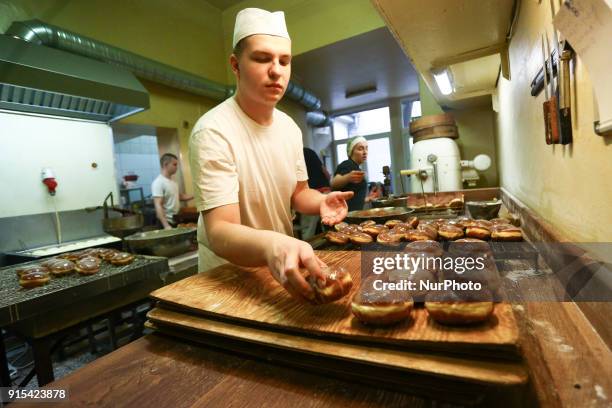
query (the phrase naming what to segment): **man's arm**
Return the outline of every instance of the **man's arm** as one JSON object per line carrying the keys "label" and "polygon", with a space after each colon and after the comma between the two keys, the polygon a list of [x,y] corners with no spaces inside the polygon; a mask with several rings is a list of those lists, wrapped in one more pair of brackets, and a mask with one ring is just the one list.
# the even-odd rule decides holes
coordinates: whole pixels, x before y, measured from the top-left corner
{"label": "man's arm", "polygon": [[189,195],[185,193],[179,193],[179,200],[182,201],[188,201],[193,199],[194,197],[193,195]]}
{"label": "man's arm", "polygon": [[354,170],[344,175],[338,174],[335,175],[331,182],[331,185],[334,190],[340,190],[345,187],[349,183],[359,183],[363,180],[365,173],[362,171]]}
{"label": "man's arm", "polygon": [[156,215],[159,220],[164,228],[165,229],[170,229],[172,228],[168,222],[163,209],[163,197],[153,197],[155,210]]}
{"label": "man's arm", "polygon": [[260,230],[241,225],[239,204],[229,204],[202,212],[208,239],[212,251],[217,255],[235,264],[243,266],[259,266],[268,265],[274,278],[289,292],[296,298],[311,300],[314,296],[314,291],[301,274],[299,267],[306,267],[309,272],[320,280],[325,281],[321,268],[324,264],[316,257],[312,248],[309,244],[291,237],[275,232],[267,230]]}
{"label": "man's arm", "polygon": [[307,181],[299,181],[293,194],[291,202],[294,209],[301,213],[315,215],[320,215],[323,223],[329,225],[333,225],[339,223],[346,217],[348,209],[346,201],[353,196],[353,192],[334,192],[327,194],[323,194],[315,190],[308,188]]}
{"label": "man's arm", "polygon": [[292,196],[292,208],[303,214],[312,215],[319,215],[321,204],[325,199],[325,195],[316,190],[309,188],[307,181],[298,181],[294,192]]}

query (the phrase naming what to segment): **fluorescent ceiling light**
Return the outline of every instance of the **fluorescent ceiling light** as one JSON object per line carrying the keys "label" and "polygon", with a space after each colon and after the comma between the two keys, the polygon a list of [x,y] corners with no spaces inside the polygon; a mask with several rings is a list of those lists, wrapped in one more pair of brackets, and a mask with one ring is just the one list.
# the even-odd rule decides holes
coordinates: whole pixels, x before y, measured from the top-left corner
{"label": "fluorescent ceiling light", "polygon": [[413,118],[419,117],[422,116],[421,104],[420,100],[419,100],[412,102],[411,111],[411,113],[410,117]]}
{"label": "fluorescent ceiling light", "polygon": [[358,89],[352,90],[347,90],[345,93],[345,98],[347,99],[377,92],[377,85],[372,85],[374,86],[370,86]]}
{"label": "fluorescent ceiling light", "polygon": [[444,95],[448,95],[452,93],[453,89],[448,71],[449,70],[445,70],[437,74],[433,74],[435,80],[440,92]]}

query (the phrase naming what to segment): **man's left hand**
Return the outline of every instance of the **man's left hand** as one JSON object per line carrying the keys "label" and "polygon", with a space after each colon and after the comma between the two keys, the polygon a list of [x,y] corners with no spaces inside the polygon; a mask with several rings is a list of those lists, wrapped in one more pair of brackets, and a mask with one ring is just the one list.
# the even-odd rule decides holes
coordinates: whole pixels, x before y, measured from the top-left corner
{"label": "man's left hand", "polygon": [[346,200],[352,198],[354,193],[350,191],[348,192],[333,192],[327,195],[320,205],[320,214],[322,222],[327,225],[334,225],[342,221],[346,216],[348,212],[348,207]]}

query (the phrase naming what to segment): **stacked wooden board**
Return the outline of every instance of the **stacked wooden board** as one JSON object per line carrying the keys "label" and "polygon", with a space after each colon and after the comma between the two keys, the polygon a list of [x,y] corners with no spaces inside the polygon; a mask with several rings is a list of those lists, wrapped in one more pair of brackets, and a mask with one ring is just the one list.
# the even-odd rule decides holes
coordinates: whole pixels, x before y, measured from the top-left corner
{"label": "stacked wooden board", "polygon": [[[429,394],[442,383],[450,394],[468,396],[459,400],[469,403],[483,388],[516,394],[527,383],[527,373],[521,361],[518,346],[518,328],[510,305],[497,303],[493,315],[488,324],[461,328],[441,326],[432,321],[423,308],[415,308],[411,320],[388,328],[367,327],[355,320],[350,311],[350,296],[328,305],[314,306],[296,302],[271,276],[267,268],[243,268],[227,264],[206,273],[196,275],[155,291],[151,295],[159,303],[149,314],[148,326],[171,335],[226,348],[235,351],[319,370],[361,376],[374,382],[384,378],[385,385],[410,386]],[[316,254],[329,265],[340,265],[350,271],[354,282],[353,291],[358,290],[360,281],[360,253],[353,251],[333,252],[321,251]]]}

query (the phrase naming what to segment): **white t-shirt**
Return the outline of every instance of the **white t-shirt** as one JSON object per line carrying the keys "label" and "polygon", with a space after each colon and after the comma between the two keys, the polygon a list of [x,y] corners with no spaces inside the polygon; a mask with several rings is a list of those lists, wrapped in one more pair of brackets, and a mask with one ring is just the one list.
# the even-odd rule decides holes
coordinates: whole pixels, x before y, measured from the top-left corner
{"label": "white t-shirt", "polygon": [[[190,157],[196,205],[199,212],[230,204],[239,203],[241,223],[252,228],[270,230],[293,236],[291,198],[298,182],[308,180],[303,154],[301,130],[289,116],[275,108],[273,115],[273,124],[264,127],[246,115],[232,96],[202,116],[195,125],[190,138]],[[216,256],[210,248],[201,216],[198,223],[199,259],[199,271],[203,272],[228,261]]]}
{"label": "white t-shirt", "polygon": [[151,188],[153,198],[154,197],[162,197],[163,201],[162,204],[166,218],[169,222],[173,222],[173,216],[178,213],[180,208],[179,197],[179,191],[178,184],[174,181],[160,174],[153,182]]}

